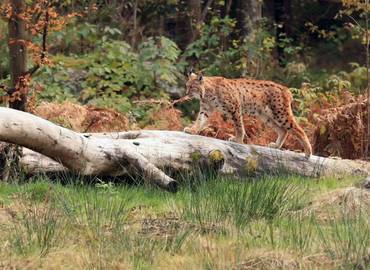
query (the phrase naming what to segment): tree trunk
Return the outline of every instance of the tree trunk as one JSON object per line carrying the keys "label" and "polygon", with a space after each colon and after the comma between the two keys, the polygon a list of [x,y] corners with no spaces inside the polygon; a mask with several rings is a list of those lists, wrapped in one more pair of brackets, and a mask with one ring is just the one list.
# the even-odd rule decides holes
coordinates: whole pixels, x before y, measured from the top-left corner
{"label": "tree trunk", "polygon": [[135,0],[133,14],[132,18],[133,22],[132,21],[133,25],[131,41],[131,46],[132,48],[136,48],[137,42],[137,27],[138,29],[137,20],[138,4],[138,0]]}
{"label": "tree trunk", "polygon": [[189,44],[195,40],[199,34],[201,19],[202,15],[201,4],[201,0],[188,0],[189,26],[189,30],[190,29],[188,37],[187,44]]}
{"label": "tree trunk", "polygon": [[241,30],[241,35],[249,39],[253,39],[258,28],[259,23],[262,17],[262,1],[256,0],[239,0],[235,2],[235,16],[237,20],[237,28]]}
{"label": "tree trunk", "polygon": [[222,173],[235,175],[237,177],[282,170],[303,175],[316,177],[323,176],[331,176],[342,177],[346,175],[357,175],[368,176],[368,170],[364,165],[353,161],[332,159],[312,156],[307,160],[303,154],[289,151],[283,151],[260,146],[246,145],[173,131],[136,131],[116,133],[81,134],[59,126],[31,114],[7,108],[0,108],[0,140],[29,148],[39,154],[24,149],[23,163],[30,172],[41,171],[60,171],[67,170],[84,175],[117,176],[128,174],[142,175],[146,180],[170,191],[175,191],[177,187],[177,181],[165,174],[162,169],[169,169],[173,172],[189,172],[194,166],[211,167],[218,170]]}
{"label": "tree trunk", "polygon": [[[287,36],[291,35],[291,0],[274,0],[274,12],[275,22],[277,26],[276,29],[276,39],[279,44],[283,38],[284,40]],[[277,49],[278,59],[280,66],[285,66],[285,63],[284,48],[278,44]]]}
{"label": "tree trunk", "polygon": [[25,33],[25,23],[22,18],[25,8],[25,4],[23,0],[10,0],[11,8],[11,14],[8,25],[9,31],[9,42],[8,42],[10,57],[11,88],[9,92],[10,99],[9,102],[9,106],[12,108],[24,111],[26,107],[27,99],[27,91],[28,93],[27,83],[24,77],[26,73],[26,56],[27,56],[25,40],[26,40]]}

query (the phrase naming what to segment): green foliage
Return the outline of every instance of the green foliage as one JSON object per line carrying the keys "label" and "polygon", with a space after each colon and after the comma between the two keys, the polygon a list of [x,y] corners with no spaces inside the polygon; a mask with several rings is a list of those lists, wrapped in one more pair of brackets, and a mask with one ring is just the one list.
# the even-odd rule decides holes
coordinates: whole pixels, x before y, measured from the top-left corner
{"label": "green foliage", "polygon": [[[351,71],[342,71],[332,74],[322,72],[318,75],[312,72],[307,71],[304,65],[289,63],[285,69],[286,70],[291,69],[292,71],[288,73],[287,80],[291,80],[291,85],[298,85],[297,89],[294,87],[290,88],[296,105],[296,114],[300,116],[304,116],[310,113],[311,109],[310,104],[323,102],[334,101],[345,92],[351,93],[354,95],[361,94],[366,87],[367,83],[367,76],[366,67],[361,66],[357,63],[351,63]],[[297,72],[300,69],[302,73]]]}
{"label": "green foliage", "polygon": [[331,75],[327,82],[324,86],[326,90],[331,91],[335,91],[340,92],[344,90],[351,90],[357,94],[361,93],[366,87],[367,83],[367,71],[365,66],[361,66],[357,63],[350,63],[352,70],[348,72],[344,71],[339,72],[337,75]]}
{"label": "green foliage", "polygon": [[108,40],[102,42],[101,47],[83,56],[55,56],[53,67],[46,67],[35,78],[35,84],[41,85],[44,90],[39,97],[44,100],[57,101],[74,98],[86,103],[119,110],[123,112],[127,112],[132,109],[131,99],[154,97],[159,98],[168,98],[165,89],[176,84],[181,75],[177,66],[177,62],[180,52],[175,43],[165,37],[150,38],[139,45],[137,53],[128,44],[122,41]]}
{"label": "green foliage", "polygon": [[235,30],[236,21],[228,17],[223,18],[217,17],[213,17],[209,23],[202,26],[199,39],[190,44],[184,53],[184,57],[196,59],[199,65],[199,69],[203,70],[208,75],[221,75],[231,77],[236,77],[240,76],[242,71],[241,60],[243,53],[243,49],[239,50],[240,42],[238,39],[229,38]]}
{"label": "green foliage", "polygon": [[86,79],[82,85],[82,89],[81,99],[85,102],[92,104],[107,106],[121,110],[126,112],[131,109],[129,99],[135,97],[166,97],[164,89],[170,85],[175,84],[180,75],[175,65],[179,52],[176,44],[164,37],[155,39],[151,38],[139,45],[138,52],[134,52],[127,43],[118,41],[108,41],[103,44],[101,49],[88,56],[89,65],[86,66],[87,70]]}
{"label": "green foliage", "polygon": [[273,70],[278,68],[274,59],[274,51],[278,45],[284,48],[289,55],[294,55],[302,48],[291,45],[291,39],[285,38],[278,44],[273,34],[268,29],[268,24],[266,20],[262,20],[254,34],[246,37],[243,40],[237,35],[236,20],[229,17],[221,18],[217,16],[212,18],[208,24],[204,24],[200,30],[200,34],[199,38],[188,46],[184,53],[184,57],[192,61],[196,61],[198,68],[208,75],[231,77],[243,77],[268,78],[278,73]]}
{"label": "green foliage", "polygon": [[77,77],[76,80],[71,80],[71,77],[76,76],[75,70],[74,69],[64,65],[63,60],[56,60],[52,67],[44,66],[36,76],[31,85],[32,89],[41,89],[37,96],[38,99],[51,102],[52,101],[59,102],[67,100],[76,100],[76,91],[78,88],[80,86],[75,84],[79,82]]}
{"label": "green foliage", "polygon": [[64,53],[82,53],[88,50],[96,48],[95,44],[100,42],[102,35],[99,33],[98,26],[87,22],[78,22],[75,20],[68,24],[64,30],[65,31],[51,32],[50,39],[54,41],[52,46],[57,48]]}
{"label": "green foliage", "polygon": [[268,24],[266,20],[262,20],[258,28],[255,32],[253,36],[247,37],[243,40],[240,49],[243,50],[240,60],[240,67],[242,70],[242,75],[257,78],[261,78],[266,79],[271,78],[272,75],[275,74],[274,69],[278,69],[275,58],[274,52],[278,44],[275,37],[272,32],[268,28]]}

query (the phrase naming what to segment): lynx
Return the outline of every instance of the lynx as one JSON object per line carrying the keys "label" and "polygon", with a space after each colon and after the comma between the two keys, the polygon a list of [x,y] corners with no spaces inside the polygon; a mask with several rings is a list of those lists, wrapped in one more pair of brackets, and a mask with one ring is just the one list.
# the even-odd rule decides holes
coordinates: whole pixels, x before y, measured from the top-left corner
{"label": "lynx", "polygon": [[296,121],[293,115],[291,106],[292,96],[288,88],[273,82],[269,81],[245,79],[227,79],[223,77],[204,77],[195,73],[191,73],[186,84],[186,98],[191,99],[195,98],[200,100],[200,110],[197,118],[193,126],[183,129],[188,133],[199,133],[206,126],[208,117],[215,111],[219,111],[226,118],[231,119],[234,123],[236,133],[232,140],[239,143],[243,143],[245,132],[243,122],[243,114],[247,114],[261,120],[277,132],[278,137],[275,143],[270,143],[269,146],[275,148],[281,148],[285,141],[289,132],[302,144],[307,159],[312,153],[312,149],[307,136],[303,130]]}

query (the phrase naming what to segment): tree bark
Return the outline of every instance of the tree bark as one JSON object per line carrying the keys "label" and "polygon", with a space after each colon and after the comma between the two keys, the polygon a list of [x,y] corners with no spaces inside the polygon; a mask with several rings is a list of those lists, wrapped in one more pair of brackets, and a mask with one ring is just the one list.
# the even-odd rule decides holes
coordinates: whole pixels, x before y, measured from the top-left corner
{"label": "tree bark", "polygon": [[131,46],[132,48],[136,48],[137,42],[137,20],[138,4],[138,0],[135,0],[133,14],[132,21],[133,19],[133,25],[131,41]]}
{"label": "tree bark", "polygon": [[11,84],[11,89],[8,93],[10,97],[9,106],[12,108],[24,111],[26,107],[27,99],[27,88],[24,76],[26,73],[26,60],[27,54],[25,40],[26,40],[25,33],[25,23],[22,17],[25,10],[25,4],[23,0],[10,0],[11,8],[11,15],[9,19],[8,27],[9,31],[9,40],[8,44],[10,56],[10,62]]}
{"label": "tree bark", "polygon": [[[274,0],[274,12],[275,22],[277,26],[276,29],[276,39],[278,43],[281,43],[281,40],[286,38],[286,37],[291,35],[291,25],[290,27],[291,21],[291,0]],[[278,44],[277,49],[278,58],[280,66],[285,66],[285,61],[284,48]]]}
{"label": "tree bark", "polygon": [[208,13],[209,9],[211,6],[214,0],[207,0],[205,5],[201,14],[201,20],[203,23],[206,19],[206,17]]}
{"label": "tree bark", "polygon": [[21,162],[26,166],[29,172],[46,171],[63,171],[67,170],[84,175],[117,176],[134,173],[155,184],[170,191],[177,191],[177,181],[165,174],[162,169],[169,169],[173,172],[190,172],[194,166],[210,167],[226,174],[232,174],[238,177],[270,172],[277,172],[281,170],[307,176],[317,177],[324,176],[342,177],[346,175],[360,175],[366,177],[369,173],[367,165],[353,161],[325,158],[312,156],[308,159],[304,157],[304,154],[251,145],[243,145],[231,142],[173,131],[134,131],[117,133],[103,133],[81,134],[59,126],[33,115],[7,108],[0,108],[0,141],[16,144],[31,149],[32,151],[24,149],[24,155]]}
{"label": "tree bark", "polygon": [[188,9],[189,21],[190,29],[188,38],[187,43],[188,44],[192,43],[197,37],[199,35],[199,31],[200,25],[202,19],[201,0],[188,0]]}
{"label": "tree bark", "polygon": [[248,39],[252,39],[258,29],[258,24],[262,17],[262,1],[256,0],[237,0],[235,4],[235,16],[237,20],[237,28],[241,30],[241,35]]}

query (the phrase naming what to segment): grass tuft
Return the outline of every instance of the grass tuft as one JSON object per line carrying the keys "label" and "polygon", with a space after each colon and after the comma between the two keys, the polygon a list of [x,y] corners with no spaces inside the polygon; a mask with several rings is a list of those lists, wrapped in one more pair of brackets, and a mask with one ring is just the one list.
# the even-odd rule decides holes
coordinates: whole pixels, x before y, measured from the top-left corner
{"label": "grass tuft", "polygon": [[34,202],[20,204],[20,208],[17,213],[13,213],[12,220],[11,233],[8,239],[16,253],[21,255],[34,254],[38,254],[41,256],[45,256],[53,247],[60,246],[63,233],[63,228],[65,220],[59,214],[56,208],[51,203],[43,204],[37,204]]}
{"label": "grass tuft", "polygon": [[231,224],[239,228],[245,227],[249,222],[260,219],[271,221],[276,218],[292,210],[299,208],[304,199],[303,193],[295,183],[282,178],[277,178],[265,177],[254,181],[248,181],[242,182],[225,178],[219,178],[216,180],[201,183],[195,191],[189,193],[177,207],[177,212],[179,212],[181,217],[204,226],[215,224]]}

